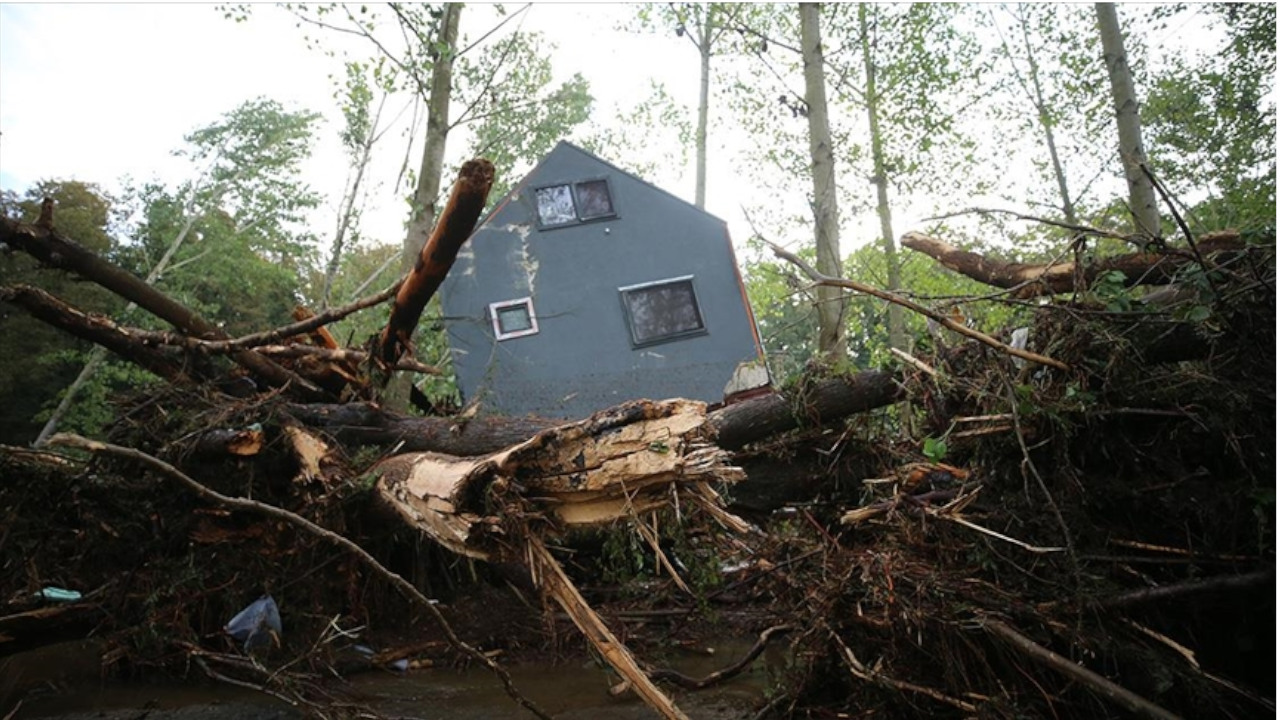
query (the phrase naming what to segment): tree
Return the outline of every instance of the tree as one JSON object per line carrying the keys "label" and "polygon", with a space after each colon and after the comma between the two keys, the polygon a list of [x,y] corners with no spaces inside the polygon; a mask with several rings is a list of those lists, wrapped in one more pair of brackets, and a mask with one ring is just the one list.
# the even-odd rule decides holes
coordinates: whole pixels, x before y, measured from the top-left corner
{"label": "tree", "polygon": [[690,41],[699,55],[699,97],[694,141],[696,158],[695,205],[705,209],[707,174],[707,137],[710,111],[711,85],[711,62],[724,42],[726,34],[734,30],[745,6],[735,4],[715,3],[698,4],[682,3],[663,5],[659,4],[638,6],[637,17],[643,27],[660,27]]}
{"label": "tree", "polygon": [[1129,190],[1129,207],[1134,219],[1136,233],[1154,237],[1161,236],[1159,208],[1156,203],[1156,194],[1150,179],[1142,168],[1147,162],[1145,149],[1143,144],[1138,100],[1124,47],[1124,40],[1114,3],[1097,3],[1095,6],[1104,62],[1109,75],[1119,136],[1119,152]]}
{"label": "tree", "polygon": [[[310,153],[311,128],[318,116],[309,112],[289,112],[273,100],[259,99],[244,103],[217,122],[187,135],[188,147],[175,153],[191,159],[195,176],[175,192],[153,183],[131,192],[140,216],[133,230],[134,243],[120,250],[121,260],[145,276],[148,285],[165,280],[166,290],[232,332],[247,331],[287,320],[301,278],[309,265],[314,242],[302,229],[303,212],[318,205],[318,197],[296,179],[300,164]],[[93,376],[106,358],[102,348],[94,348],[36,439],[36,445],[48,440],[71,407],[78,392]],[[131,303],[121,311],[124,315],[135,309]]]}
{"label": "tree", "polygon": [[[1172,66],[1153,80],[1142,110],[1143,129],[1154,151],[1151,162],[1159,178],[1178,196],[1195,206],[1187,219],[1203,229],[1275,225],[1275,102],[1267,99],[1273,94],[1276,65],[1276,7],[1270,3],[1248,4],[1196,6],[1199,16],[1212,30],[1216,25],[1225,31],[1225,43],[1196,56],[1179,52],[1168,59]],[[1186,22],[1187,7],[1178,6],[1157,15],[1157,20]]]}
{"label": "tree", "polygon": [[[839,244],[839,216],[836,195],[835,167],[832,140],[827,111],[826,83],[820,23],[820,5],[813,3],[800,3],[801,44],[805,82],[805,104],[809,126],[815,243],[818,271],[833,278],[840,275],[841,258]],[[832,362],[846,358],[843,294],[839,288],[824,286],[818,289],[819,352]]]}
{"label": "tree", "polygon": [[[0,337],[4,337],[4,352],[0,358],[0,396],[7,399],[0,407],[0,444],[25,445],[39,436],[41,424],[36,418],[53,409],[50,405],[73,382],[81,368],[93,357],[97,346],[91,347],[32,318],[28,313],[0,304]],[[115,202],[96,185],[79,181],[45,180],[32,185],[22,196],[7,190],[0,194],[0,211],[6,217],[32,223],[39,217],[44,198],[55,201],[55,223],[96,252],[115,256],[119,248],[111,232]],[[22,283],[36,285],[83,309],[110,314],[118,313],[124,303],[95,285],[78,281],[60,272],[43,269],[24,253],[4,252],[0,254],[0,273],[6,285]],[[100,406],[74,420],[73,427],[82,432],[96,432],[108,417]]]}

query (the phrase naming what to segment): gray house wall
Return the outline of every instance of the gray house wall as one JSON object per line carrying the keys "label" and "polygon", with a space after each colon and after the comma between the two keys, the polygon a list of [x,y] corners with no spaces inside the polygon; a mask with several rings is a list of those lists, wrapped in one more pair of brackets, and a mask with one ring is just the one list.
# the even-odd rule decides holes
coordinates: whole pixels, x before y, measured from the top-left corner
{"label": "gray house wall", "polygon": [[[486,410],[515,415],[529,413],[549,417],[578,418],[630,399],[682,397],[717,402],[739,363],[763,358],[725,222],[567,143],[560,143],[482,222],[463,249],[442,288],[441,299],[455,370],[465,401],[480,400]],[[691,276],[706,332],[636,347],[619,288]],[[616,216],[557,227],[539,227],[535,194],[537,188],[607,178]],[[489,304],[531,297],[538,332],[502,340],[496,338]]]}

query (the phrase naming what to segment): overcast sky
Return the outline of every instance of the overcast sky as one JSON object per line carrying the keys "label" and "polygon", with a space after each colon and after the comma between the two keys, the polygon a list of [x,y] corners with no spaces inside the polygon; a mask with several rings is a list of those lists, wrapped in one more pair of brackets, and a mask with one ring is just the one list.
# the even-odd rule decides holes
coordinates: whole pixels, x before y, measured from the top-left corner
{"label": "overcast sky", "polygon": [[[341,72],[339,61],[307,48],[292,16],[273,5],[256,5],[250,21],[238,24],[224,18],[212,5],[143,4],[59,5],[0,4],[0,188],[22,191],[41,179],[75,179],[98,183],[111,192],[126,175],[140,182],[156,178],[174,184],[189,176],[190,165],[171,155],[190,131],[209,124],[242,102],[260,95],[275,99],[292,109],[311,109],[327,116],[305,179],[337,204],[347,166],[336,137],[340,122],[329,74]],[[649,77],[660,77],[672,94],[692,105],[697,94],[697,55],[688,40],[631,34],[617,29],[628,11],[620,5],[535,5],[522,20],[524,30],[541,30],[559,47],[552,60],[558,79],[579,71],[589,80],[598,115],[611,118],[617,106],[632,103],[647,90]],[[397,242],[406,209],[403,199],[388,187],[404,155],[403,139],[398,147],[384,150],[381,194],[365,212],[366,229],[381,240]],[[715,193],[716,176],[728,174],[728,165],[713,170],[710,209],[726,218],[738,215],[737,204],[726,190]],[[686,200],[692,197],[692,173],[680,167],[657,181]],[[470,6],[463,16],[463,33],[474,37],[489,26],[490,7]],[[319,215],[314,228],[323,239],[332,225],[331,211]],[[345,46],[357,57],[370,57],[373,48],[363,41]],[[331,47],[343,48],[344,37],[332,33],[322,36]],[[462,142],[450,139],[453,153],[462,152]]]}

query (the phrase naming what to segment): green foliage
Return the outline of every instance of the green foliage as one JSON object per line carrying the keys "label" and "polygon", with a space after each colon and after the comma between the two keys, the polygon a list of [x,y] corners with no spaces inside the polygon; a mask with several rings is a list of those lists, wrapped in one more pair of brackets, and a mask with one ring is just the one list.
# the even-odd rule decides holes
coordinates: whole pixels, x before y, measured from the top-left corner
{"label": "green foliage", "polygon": [[[0,408],[0,444],[25,445],[34,440],[41,427],[38,415],[56,405],[58,392],[75,379],[88,344],[29,316],[24,310],[0,303],[0,333],[4,350],[0,355]],[[39,215],[42,200],[47,197],[56,201],[55,221],[59,229],[93,250],[111,257],[119,254],[112,233],[116,202],[92,184],[68,180],[43,180],[20,195],[7,190],[0,194],[0,211],[5,217],[33,223]],[[0,274],[5,284],[25,283],[37,286],[82,310],[111,314],[119,312],[124,302],[98,286],[78,280],[64,272],[41,268],[31,257],[14,251],[0,253]],[[86,427],[96,424],[87,420]]]}
{"label": "green foliage", "polygon": [[578,73],[552,88],[552,68],[549,56],[554,49],[540,33],[519,32],[507,35],[478,55],[468,53],[458,57],[454,68],[459,102],[466,108],[456,123],[468,123],[473,135],[469,156],[486,157],[494,163],[496,172],[495,185],[490,195],[491,202],[495,202],[506,194],[513,182],[589,117],[593,101],[587,81]]}
{"label": "green foliage", "polygon": [[1226,31],[1226,45],[1203,55],[1171,57],[1169,71],[1157,78],[1141,109],[1156,175],[1180,198],[1192,205],[1186,216],[1197,230],[1273,225],[1276,214],[1275,115],[1274,91],[1276,34],[1276,6],[1268,3],[1232,5],[1209,5],[1207,15]]}
{"label": "green foliage", "polygon": [[923,442],[922,448],[922,452],[930,461],[939,462],[946,458],[948,447],[945,438],[926,437]]}

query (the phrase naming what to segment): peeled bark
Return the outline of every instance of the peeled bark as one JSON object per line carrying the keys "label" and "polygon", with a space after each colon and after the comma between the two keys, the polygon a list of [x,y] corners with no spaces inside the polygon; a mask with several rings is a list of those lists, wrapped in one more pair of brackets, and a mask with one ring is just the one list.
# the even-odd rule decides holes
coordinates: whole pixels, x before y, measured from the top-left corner
{"label": "peeled bark", "polygon": [[[988,285],[1015,290],[1011,295],[1017,299],[1088,290],[1099,275],[1114,271],[1123,273],[1125,286],[1168,284],[1174,281],[1179,271],[1196,260],[1183,254],[1144,252],[1107,257],[1083,267],[1072,261],[1049,264],[1031,264],[1006,262],[954,247],[944,242],[919,233],[912,232],[904,235],[901,240],[903,246],[929,255],[945,267]],[[1204,257],[1221,252],[1242,250],[1244,246],[1237,233],[1220,233],[1202,237],[1197,246]],[[1077,287],[1077,280],[1083,280],[1083,286]]]}
{"label": "peeled bark", "polygon": [[413,269],[402,284],[395,298],[390,318],[378,341],[378,359],[390,367],[411,350],[411,338],[426,305],[441,285],[462,245],[470,236],[483,209],[494,179],[494,167],[488,160],[474,159],[464,164],[449,200],[427,243],[422,250]]}

